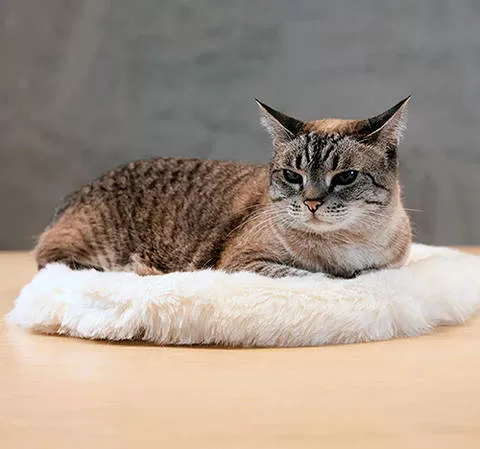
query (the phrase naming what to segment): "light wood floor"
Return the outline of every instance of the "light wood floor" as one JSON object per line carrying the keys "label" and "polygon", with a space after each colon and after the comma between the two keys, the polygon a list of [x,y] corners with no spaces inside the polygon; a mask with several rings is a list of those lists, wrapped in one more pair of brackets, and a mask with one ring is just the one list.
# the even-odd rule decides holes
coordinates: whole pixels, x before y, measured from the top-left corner
{"label": "light wood floor", "polygon": [[[480,316],[462,326],[443,328],[425,337],[368,344],[299,349],[235,350],[188,348],[168,348],[127,344],[111,344],[29,334],[0,322],[0,449],[18,448],[226,448],[447,448],[464,449],[480,447]],[[8,312],[20,288],[35,272],[33,261],[26,253],[0,253],[0,315]]]}

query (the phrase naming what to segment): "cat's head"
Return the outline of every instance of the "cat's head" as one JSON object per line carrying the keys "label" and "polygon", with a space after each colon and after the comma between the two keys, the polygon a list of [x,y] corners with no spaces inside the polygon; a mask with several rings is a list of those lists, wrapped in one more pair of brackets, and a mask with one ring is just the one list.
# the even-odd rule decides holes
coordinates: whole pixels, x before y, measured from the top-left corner
{"label": "cat's head", "polygon": [[260,110],[262,123],[273,139],[274,152],[270,167],[270,190],[271,200],[284,224],[290,227],[320,232],[331,231],[387,222],[395,207],[401,207],[399,198],[398,165],[397,149],[402,132],[405,127],[407,98],[380,115],[364,120],[327,119],[305,122],[283,114],[257,100]]}

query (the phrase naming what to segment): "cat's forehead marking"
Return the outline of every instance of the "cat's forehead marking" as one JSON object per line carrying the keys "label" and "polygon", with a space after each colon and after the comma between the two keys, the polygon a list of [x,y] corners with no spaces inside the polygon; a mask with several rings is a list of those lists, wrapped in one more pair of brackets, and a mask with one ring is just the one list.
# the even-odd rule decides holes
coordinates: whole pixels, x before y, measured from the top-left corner
{"label": "cat's forehead marking", "polygon": [[312,170],[317,170],[321,167],[327,167],[331,170],[336,170],[339,164],[340,158],[338,144],[345,138],[357,134],[365,124],[362,120],[351,120],[330,118],[306,122],[302,130],[305,134],[304,150],[305,152],[304,159]]}
{"label": "cat's forehead marking", "polygon": [[335,133],[327,135],[314,132],[310,132],[302,136],[301,143],[302,149],[301,153],[303,153],[301,160],[309,167],[313,170],[317,170],[322,166],[324,167],[332,165],[331,169],[335,169],[338,162],[338,144],[345,136]]}
{"label": "cat's forehead marking", "polygon": [[308,170],[315,172],[319,171],[322,167],[329,170],[336,170],[342,158],[342,154],[345,149],[341,144],[344,140],[355,134],[361,125],[361,120],[325,119],[305,123],[301,133],[296,140],[295,151],[286,153],[287,163],[299,169]]}

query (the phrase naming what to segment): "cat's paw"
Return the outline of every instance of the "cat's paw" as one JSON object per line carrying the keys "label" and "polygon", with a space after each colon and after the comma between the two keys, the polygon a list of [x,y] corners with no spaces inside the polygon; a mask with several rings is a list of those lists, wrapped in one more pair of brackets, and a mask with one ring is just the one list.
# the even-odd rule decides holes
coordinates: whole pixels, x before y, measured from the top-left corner
{"label": "cat's paw", "polygon": [[140,276],[144,276],[159,275],[163,274],[163,272],[156,269],[156,268],[152,267],[142,264],[137,264],[135,267],[135,273]]}

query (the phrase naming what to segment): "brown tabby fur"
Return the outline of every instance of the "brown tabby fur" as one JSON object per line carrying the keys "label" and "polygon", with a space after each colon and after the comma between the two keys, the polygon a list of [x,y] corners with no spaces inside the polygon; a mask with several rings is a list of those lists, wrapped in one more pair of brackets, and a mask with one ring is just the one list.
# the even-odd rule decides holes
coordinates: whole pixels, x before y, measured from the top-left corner
{"label": "brown tabby fur", "polygon": [[[232,271],[246,270],[276,277],[322,271],[336,276],[351,277],[365,270],[400,266],[407,257],[411,239],[409,221],[401,203],[396,150],[404,114],[406,99],[382,115],[368,121],[328,119],[305,123],[284,115],[259,102],[263,123],[272,136],[275,150],[270,166],[234,162],[165,158],[133,162],[111,171],[67,197],[40,238],[36,250],[36,258],[40,268],[51,262],[62,262],[73,268],[133,271],[143,275],[211,268]],[[355,184],[336,189],[331,182],[334,175],[345,170],[359,171]],[[287,183],[282,173],[285,167],[302,175],[304,180],[301,186]],[[321,198],[321,207],[314,215],[303,205],[303,200]]]}

